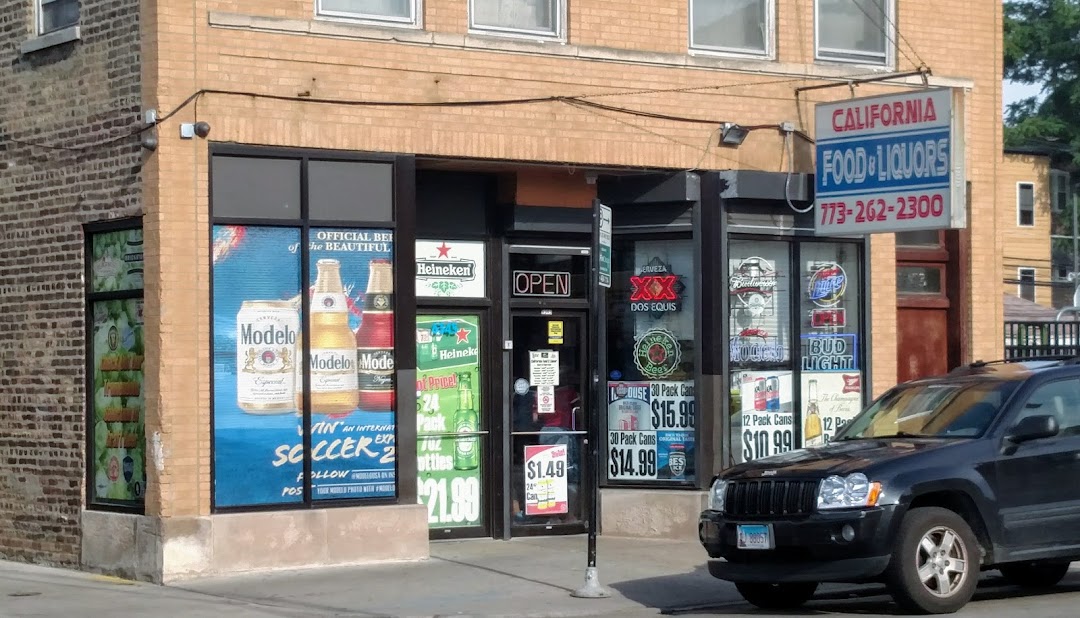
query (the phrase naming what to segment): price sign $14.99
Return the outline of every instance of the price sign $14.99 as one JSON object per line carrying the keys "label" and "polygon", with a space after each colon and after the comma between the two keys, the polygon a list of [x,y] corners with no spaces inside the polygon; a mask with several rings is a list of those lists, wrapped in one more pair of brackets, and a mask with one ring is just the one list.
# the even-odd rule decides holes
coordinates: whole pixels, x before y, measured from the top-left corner
{"label": "price sign $14.99", "polygon": [[657,462],[656,439],[655,432],[628,432],[616,431],[609,434],[609,477],[625,479],[654,479],[657,475]]}

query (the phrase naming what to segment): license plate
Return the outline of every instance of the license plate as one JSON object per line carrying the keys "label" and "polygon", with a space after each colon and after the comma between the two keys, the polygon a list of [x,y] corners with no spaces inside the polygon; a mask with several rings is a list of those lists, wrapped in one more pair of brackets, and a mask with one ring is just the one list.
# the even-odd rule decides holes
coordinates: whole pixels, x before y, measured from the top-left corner
{"label": "license plate", "polygon": [[769,550],[773,548],[773,543],[771,526],[767,525],[737,525],[737,548],[745,550]]}

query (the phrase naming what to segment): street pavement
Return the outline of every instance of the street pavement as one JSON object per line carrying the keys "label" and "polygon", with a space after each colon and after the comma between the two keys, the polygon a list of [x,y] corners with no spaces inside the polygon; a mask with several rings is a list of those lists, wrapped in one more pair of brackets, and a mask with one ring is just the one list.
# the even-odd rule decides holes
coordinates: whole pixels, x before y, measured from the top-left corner
{"label": "street pavement", "polygon": [[[599,544],[599,583],[612,595],[605,599],[574,599],[569,593],[584,584],[585,536],[518,539],[507,542],[487,540],[433,542],[428,561],[254,574],[186,581],[165,587],[70,571],[0,561],[0,617],[134,616],[244,618],[335,616],[553,616],[770,616],[743,603],[732,585],[713,579],[703,567],[704,552],[697,543],[601,537]],[[1004,585],[994,571],[987,574],[974,602],[960,613],[964,616],[994,618],[1020,615],[1072,618],[1080,614],[1080,573],[1079,569],[1050,593],[1032,594]],[[825,586],[804,611],[782,614],[788,616],[890,616],[898,613],[880,586]]]}

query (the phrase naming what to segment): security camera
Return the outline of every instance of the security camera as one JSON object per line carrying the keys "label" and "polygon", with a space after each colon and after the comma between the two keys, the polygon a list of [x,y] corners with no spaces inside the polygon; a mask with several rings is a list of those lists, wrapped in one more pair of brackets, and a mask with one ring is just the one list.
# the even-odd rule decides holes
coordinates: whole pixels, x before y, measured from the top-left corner
{"label": "security camera", "polygon": [[205,138],[209,135],[211,127],[206,121],[200,121],[195,123],[194,127],[194,131],[197,136],[201,138]]}

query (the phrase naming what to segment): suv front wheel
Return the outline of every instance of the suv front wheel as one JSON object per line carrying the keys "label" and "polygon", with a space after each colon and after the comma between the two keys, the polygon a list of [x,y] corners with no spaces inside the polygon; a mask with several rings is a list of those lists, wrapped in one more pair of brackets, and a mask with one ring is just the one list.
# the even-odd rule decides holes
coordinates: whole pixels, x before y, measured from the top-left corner
{"label": "suv front wheel", "polygon": [[912,509],[904,517],[886,575],[889,590],[895,601],[906,610],[922,613],[941,614],[954,613],[967,604],[975,592],[980,571],[981,554],[977,539],[970,527],[956,512],[935,506]]}
{"label": "suv front wheel", "polygon": [[998,568],[1007,581],[1013,585],[1031,588],[1052,587],[1058,584],[1066,575],[1070,567],[1070,563],[1064,562],[1028,562],[1002,565]]}

